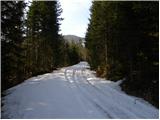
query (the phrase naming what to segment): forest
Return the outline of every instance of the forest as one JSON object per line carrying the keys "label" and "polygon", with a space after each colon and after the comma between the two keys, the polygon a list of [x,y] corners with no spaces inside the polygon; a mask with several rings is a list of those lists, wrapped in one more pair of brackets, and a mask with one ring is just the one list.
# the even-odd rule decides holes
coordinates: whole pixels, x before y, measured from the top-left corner
{"label": "forest", "polygon": [[59,30],[60,21],[64,18],[60,18],[61,10],[59,2],[55,1],[33,1],[29,8],[28,12],[26,9],[27,3],[20,1],[2,1],[1,3],[2,17],[1,15],[2,23],[1,21],[2,27],[2,33],[1,46],[2,50],[1,54],[2,58],[2,66],[1,70],[2,76],[2,91],[14,86],[22,82],[29,77],[39,75],[44,73],[51,72],[59,67],[71,65],[78,63],[83,57],[82,53],[78,52],[82,49],[84,49],[82,46],[74,44],[69,44],[63,40],[63,36],[58,33],[60,29]]}
{"label": "forest", "polygon": [[97,76],[103,77],[110,80],[116,81],[120,79],[124,80],[121,85],[122,89],[128,93],[133,95],[142,97],[153,104],[158,106],[159,102],[159,26],[159,11],[159,1],[149,2],[113,2],[106,2],[93,2],[91,9],[91,16],[89,25],[87,30],[86,37],[86,45],[88,53],[88,60],[92,68],[97,71]]}
{"label": "forest", "polygon": [[86,44],[84,49],[83,45],[69,44],[63,40],[63,35],[59,34],[61,21],[64,20],[60,16],[63,11],[58,1],[33,1],[27,12],[26,8],[27,4],[23,1],[1,1],[1,75],[2,91],[21,83],[28,78],[49,72],[51,72],[61,67],[73,65],[81,61],[87,61],[90,65],[92,70],[95,70],[98,77],[106,78],[108,80],[117,81],[121,79],[124,81],[121,83],[122,90],[131,95],[141,97],[158,107],[159,103],[159,1],[149,2],[135,2],[101,1],[93,1],[90,10],[91,15],[89,19],[89,23],[85,37]]}

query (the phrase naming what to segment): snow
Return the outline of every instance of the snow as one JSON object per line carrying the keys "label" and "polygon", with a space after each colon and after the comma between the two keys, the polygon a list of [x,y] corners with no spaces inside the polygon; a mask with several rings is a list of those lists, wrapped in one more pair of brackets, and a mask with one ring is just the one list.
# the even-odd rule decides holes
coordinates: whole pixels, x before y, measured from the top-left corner
{"label": "snow", "polygon": [[6,96],[2,98],[2,103],[4,104],[2,108],[2,118],[26,119],[35,118],[37,119],[42,118],[46,119],[49,118],[55,119],[56,118],[62,118],[60,119],[66,118],[70,119],[71,118],[86,118],[84,119],[91,118],[115,118],[119,119],[124,118],[128,119],[132,118],[136,118],[140,119],[145,118],[151,119],[157,118],[158,120],[159,114],[159,110],[147,102],[140,98],[130,96],[124,93],[121,89],[119,85],[122,81],[114,82],[100,78],[95,77],[94,71],[89,70],[89,66],[87,62],[79,62],[81,63],[68,67],[66,67],[56,71],[35,77],[33,77],[16,86],[5,91]]}

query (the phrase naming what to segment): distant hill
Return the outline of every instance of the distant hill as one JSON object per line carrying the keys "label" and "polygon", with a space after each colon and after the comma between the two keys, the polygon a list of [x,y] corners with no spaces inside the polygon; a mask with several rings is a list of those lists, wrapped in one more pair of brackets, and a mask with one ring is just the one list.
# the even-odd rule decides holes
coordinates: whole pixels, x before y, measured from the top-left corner
{"label": "distant hill", "polygon": [[82,38],[78,36],[72,35],[64,35],[63,37],[68,43],[81,44],[83,45],[81,46],[85,46],[85,42],[84,38]]}

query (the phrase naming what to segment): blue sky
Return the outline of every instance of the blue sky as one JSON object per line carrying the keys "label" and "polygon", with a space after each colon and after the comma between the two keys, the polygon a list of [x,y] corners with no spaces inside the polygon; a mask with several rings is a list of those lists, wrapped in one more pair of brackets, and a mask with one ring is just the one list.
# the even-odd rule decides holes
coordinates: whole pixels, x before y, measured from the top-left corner
{"label": "blue sky", "polygon": [[62,19],[63,17],[64,19],[61,23],[60,29],[61,29],[60,33],[62,33],[64,35],[68,35],[68,34],[72,35],[76,35],[81,37],[85,37],[85,35],[88,23],[89,23],[90,11],[89,11],[91,4],[91,0],[60,0],[61,7],[63,10],[62,14],[61,15]]}

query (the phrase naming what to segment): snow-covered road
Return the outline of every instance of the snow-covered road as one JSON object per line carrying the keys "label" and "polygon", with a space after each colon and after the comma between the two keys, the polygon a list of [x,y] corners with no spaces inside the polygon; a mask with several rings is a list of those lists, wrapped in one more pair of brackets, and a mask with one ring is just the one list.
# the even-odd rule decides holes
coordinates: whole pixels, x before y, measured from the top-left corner
{"label": "snow-covered road", "polygon": [[54,73],[49,73],[35,77],[30,78],[21,84],[10,89],[5,92],[6,96],[2,98],[2,102],[4,105],[2,108],[3,112],[2,113],[2,118],[33,118],[31,119],[38,118],[46,118],[44,119],[50,118],[54,119],[55,118],[94,118],[126,118],[158,118],[159,114],[159,110],[154,107],[145,101],[139,98],[131,96],[126,95],[125,93],[121,91],[119,85],[121,81],[113,82],[99,78],[95,77],[94,72],[89,70],[89,65],[85,62],[80,62],[79,64],[61,69],[53,72]]}

